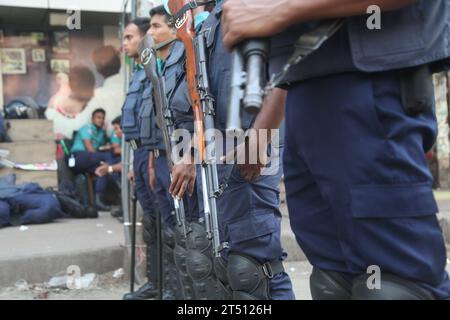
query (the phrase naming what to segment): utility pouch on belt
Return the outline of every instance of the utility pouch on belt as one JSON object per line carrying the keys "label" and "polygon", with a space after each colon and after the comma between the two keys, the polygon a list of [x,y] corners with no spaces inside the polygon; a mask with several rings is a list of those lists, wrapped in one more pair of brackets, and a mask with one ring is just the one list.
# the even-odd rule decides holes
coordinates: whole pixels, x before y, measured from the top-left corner
{"label": "utility pouch on belt", "polygon": [[410,116],[415,116],[432,110],[434,102],[434,89],[431,70],[429,64],[401,70],[401,87],[402,103],[405,113]]}

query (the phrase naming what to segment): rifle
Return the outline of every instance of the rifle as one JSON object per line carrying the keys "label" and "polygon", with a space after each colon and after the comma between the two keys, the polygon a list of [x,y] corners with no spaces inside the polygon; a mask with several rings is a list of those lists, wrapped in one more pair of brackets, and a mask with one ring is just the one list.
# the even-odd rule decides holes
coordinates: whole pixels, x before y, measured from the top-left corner
{"label": "rifle", "polygon": [[177,30],[177,38],[183,42],[185,48],[186,58],[186,72],[187,84],[194,115],[194,127],[197,140],[198,155],[201,162],[201,168],[202,188],[205,216],[205,226],[208,239],[212,241],[214,254],[216,257],[220,257],[220,252],[227,247],[227,243],[221,243],[219,235],[217,207],[216,202],[217,198],[222,195],[224,186],[219,186],[217,169],[214,136],[214,107],[209,85],[207,62],[206,40],[204,34],[196,35],[194,27],[194,17],[193,10],[200,6],[214,3],[214,1],[207,1],[203,2],[184,0],[169,0],[169,8],[173,16],[174,25]]}
{"label": "rifle", "polygon": [[232,54],[232,76],[229,107],[227,117],[227,134],[232,135],[242,134],[241,123],[241,106],[244,106],[245,110],[249,112],[256,113],[261,109],[264,97],[271,90],[278,86],[288,74],[292,66],[298,64],[314,52],[322,47],[322,45],[338,31],[344,23],[343,19],[323,21],[316,27],[310,31],[300,36],[294,46],[294,52],[280,72],[272,75],[269,82],[266,81],[266,67],[268,60],[270,45],[268,39],[253,39],[245,41],[234,48]]}
{"label": "rifle", "polygon": [[258,113],[262,105],[265,93],[264,89],[265,85],[265,73],[269,50],[269,43],[267,39],[259,39],[257,40],[250,40],[246,41],[233,50],[232,55],[232,74],[230,95],[230,99],[227,117],[227,134],[233,136],[237,136],[243,133],[241,129],[241,105],[243,105],[246,111],[253,113]]}
{"label": "rifle", "polygon": [[[151,36],[147,35],[141,42],[140,47],[141,58],[147,77],[151,81],[153,88],[153,93],[156,109],[156,116],[157,124],[161,131],[168,156],[167,157],[167,163],[169,168],[169,172],[172,172],[173,165],[172,160],[172,151],[176,145],[176,141],[172,138],[174,130],[173,114],[172,113],[168,106],[164,85],[164,80],[159,76],[157,66],[157,49]],[[178,199],[177,197],[173,197],[176,218],[178,226],[182,229],[185,237],[187,236],[186,217],[183,199]],[[157,46],[161,48],[165,46],[173,41],[165,42]],[[172,181],[172,175],[170,177]]]}

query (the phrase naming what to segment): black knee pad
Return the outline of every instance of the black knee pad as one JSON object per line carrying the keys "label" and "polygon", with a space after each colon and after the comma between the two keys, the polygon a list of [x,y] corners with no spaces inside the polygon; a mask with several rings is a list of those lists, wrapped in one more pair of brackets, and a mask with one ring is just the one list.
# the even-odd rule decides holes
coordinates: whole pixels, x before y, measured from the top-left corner
{"label": "black knee pad", "polygon": [[211,241],[207,239],[206,231],[204,226],[201,223],[195,222],[190,224],[190,231],[187,236],[186,245],[187,249],[194,250],[202,252],[207,252],[211,251],[212,246],[211,245]]}
{"label": "black knee pad", "polygon": [[352,290],[352,298],[355,300],[433,300],[435,299],[431,292],[430,292],[413,281],[409,280],[390,274],[380,274],[380,289],[368,289],[367,281],[370,275],[365,274],[358,277],[354,280]]}
{"label": "black knee pad", "polygon": [[227,272],[227,261],[221,257],[214,259],[214,268],[217,279],[218,286],[222,293],[224,301],[225,300],[231,300],[232,298],[232,291],[229,285],[228,277]]}
{"label": "black knee pad", "polygon": [[186,248],[187,235],[184,234],[184,232],[183,228],[177,225],[177,226],[174,227],[174,232],[175,240],[176,244],[177,244],[185,248]]}
{"label": "black knee pad", "polygon": [[178,240],[174,249],[174,255],[175,265],[177,270],[178,276],[182,285],[183,296],[185,300],[190,300],[195,299],[195,295],[193,287],[193,282],[187,271],[187,253],[188,255],[187,249],[183,246],[183,242],[178,243]]}
{"label": "black knee pad", "polygon": [[193,281],[194,291],[196,299],[205,300],[221,300],[223,297],[219,288],[213,262],[212,246],[211,241],[207,239],[205,229],[203,225],[199,223],[191,223],[190,230],[186,243],[187,247],[186,266],[188,274]]}
{"label": "black knee pad", "polygon": [[310,289],[313,300],[351,300],[352,282],[342,274],[338,272],[324,270],[314,267],[312,273],[310,277]]}
{"label": "black knee pad", "polygon": [[267,262],[263,264],[250,256],[239,253],[232,252],[229,255],[227,270],[227,274],[234,300],[271,300],[270,289],[270,279],[276,275],[284,271],[284,269],[281,261],[277,261]]}
{"label": "black knee pad", "polygon": [[164,246],[166,246],[169,248],[173,249],[175,246],[175,235],[174,230],[169,227],[166,225],[164,225],[162,231],[162,239]]}
{"label": "black knee pad", "polygon": [[156,222],[155,218],[147,214],[143,214],[143,237],[144,241],[146,244],[148,246],[156,244]]}

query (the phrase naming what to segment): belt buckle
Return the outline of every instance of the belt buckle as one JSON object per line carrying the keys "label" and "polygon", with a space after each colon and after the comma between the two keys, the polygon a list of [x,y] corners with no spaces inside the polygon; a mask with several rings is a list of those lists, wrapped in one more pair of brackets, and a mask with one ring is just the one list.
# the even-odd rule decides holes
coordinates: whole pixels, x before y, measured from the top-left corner
{"label": "belt buckle", "polygon": [[159,158],[160,156],[160,154],[159,149],[155,149],[154,152],[154,154],[155,158]]}
{"label": "belt buckle", "polygon": [[134,139],[130,141],[130,144],[133,150],[137,150],[138,148],[136,141],[136,139],[135,141]]}
{"label": "belt buckle", "polygon": [[267,277],[268,279],[272,279],[274,276],[272,268],[270,263],[268,262],[267,262],[263,264],[262,269],[264,273]]}

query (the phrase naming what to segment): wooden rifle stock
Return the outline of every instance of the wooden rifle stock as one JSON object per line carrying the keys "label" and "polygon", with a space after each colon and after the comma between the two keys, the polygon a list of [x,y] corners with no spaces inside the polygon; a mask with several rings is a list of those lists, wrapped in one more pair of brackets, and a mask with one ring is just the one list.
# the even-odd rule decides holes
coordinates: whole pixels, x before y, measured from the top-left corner
{"label": "wooden rifle stock", "polygon": [[[183,16],[175,21],[174,24],[177,31],[177,38],[183,42],[185,48],[186,64],[186,77],[188,89],[194,116],[194,128],[197,140],[197,147],[200,161],[205,161],[205,144],[203,118],[203,112],[200,97],[197,89],[198,87],[196,75],[196,67],[197,65],[194,44],[195,33],[194,24],[194,15],[192,10],[188,10]],[[181,10],[191,2],[188,0],[170,0],[169,5],[170,11],[173,13]]]}

